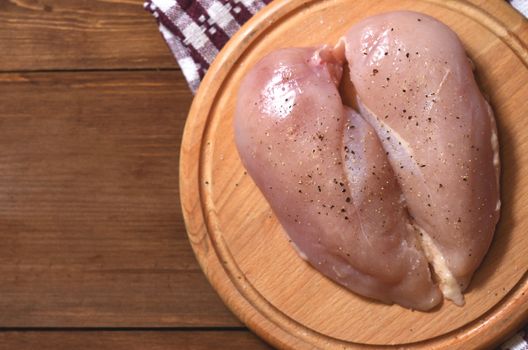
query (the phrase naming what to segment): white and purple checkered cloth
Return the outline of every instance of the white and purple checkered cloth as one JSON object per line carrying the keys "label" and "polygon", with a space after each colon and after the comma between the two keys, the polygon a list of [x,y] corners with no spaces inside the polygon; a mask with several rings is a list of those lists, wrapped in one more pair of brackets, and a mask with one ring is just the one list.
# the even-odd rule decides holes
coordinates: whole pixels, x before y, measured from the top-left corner
{"label": "white and purple checkered cloth", "polygon": [[[145,8],[152,13],[158,22],[159,29],[177,61],[192,91],[196,91],[208,68],[220,50],[242,25],[271,0],[146,0]],[[528,350],[528,325],[499,348],[502,350]],[[528,0],[507,0],[510,4],[528,18]]]}
{"label": "white and purple checkered cloth", "polygon": [[190,0],[147,0],[145,6],[157,19],[161,33],[178,62],[191,90],[196,91],[209,66],[220,50],[242,25],[271,0],[200,0],[196,1]]}

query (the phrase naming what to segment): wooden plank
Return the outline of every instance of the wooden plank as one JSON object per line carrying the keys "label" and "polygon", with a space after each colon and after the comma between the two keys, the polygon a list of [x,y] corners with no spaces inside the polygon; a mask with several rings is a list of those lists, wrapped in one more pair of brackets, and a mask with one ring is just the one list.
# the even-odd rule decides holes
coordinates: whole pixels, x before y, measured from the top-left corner
{"label": "wooden plank", "polygon": [[179,203],[178,166],[180,140],[191,97],[180,71],[165,72],[141,72],[0,74],[0,242],[0,327],[163,326],[240,326],[208,284],[195,260],[186,236]]}
{"label": "wooden plank", "polygon": [[123,350],[145,349],[154,350],[173,349],[188,350],[199,350],[220,349],[239,350],[254,349],[272,349],[247,330],[212,331],[98,331],[44,331],[0,332],[0,350],[9,350],[13,349],[22,350],[31,350],[35,349],[46,350],[74,349]]}
{"label": "wooden plank", "polygon": [[143,0],[57,0],[35,1],[1,0],[0,6],[0,71],[25,70],[133,68],[177,68],[176,63],[160,34],[154,17],[143,8]]}

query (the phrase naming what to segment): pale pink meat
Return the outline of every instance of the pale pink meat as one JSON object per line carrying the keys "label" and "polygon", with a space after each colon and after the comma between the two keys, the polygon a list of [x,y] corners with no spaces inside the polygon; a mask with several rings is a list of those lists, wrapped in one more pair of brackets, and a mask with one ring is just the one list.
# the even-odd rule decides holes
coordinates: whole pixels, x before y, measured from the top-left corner
{"label": "pale pink meat", "polygon": [[[463,292],[489,248],[500,211],[498,141],[493,113],[476,84],[470,62],[456,34],[443,24],[428,16],[413,12],[393,12],[368,18],[353,26],[334,48],[284,49],[271,53],[254,66],[243,80],[238,95],[235,119],[235,139],[240,156],[249,173],[268,201],[299,254],[327,277],[361,295],[419,310],[429,310],[441,301],[441,292],[458,305],[464,304]],[[360,114],[343,104],[337,88],[341,78],[345,55]]]}
{"label": "pale pink meat", "polygon": [[389,303],[397,303],[410,308],[426,310],[441,302],[440,290],[432,281],[428,265],[408,216],[396,178],[373,128],[352,110],[343,106],[336,86],[341,76],[342,62],[334,57],[330,49],[283,49],[270,54],[260,61],[244,78],[239,91],[235,120],[236,143],[243,163],[271,206],[299,254],[329,278],[357,293]]}
{"label": "pale pink meat", "polygon": [[350,69],[350,76],[356,91],[362,116],[375,128],[405,196],[405,203],[423,240],[423,245],[439,277],[444,295],[459,304],[463,303],[461,292],[466,288],[474,272],[481,262],[489,247],[498,218],[500,205],[498,184],[499,164],[496,130],[493,114],[475,81],[470,63],[458,36],[444,24],[426,15],[413,12],[393,12],[368,18],[352,27],[345,37],[346,56]]}

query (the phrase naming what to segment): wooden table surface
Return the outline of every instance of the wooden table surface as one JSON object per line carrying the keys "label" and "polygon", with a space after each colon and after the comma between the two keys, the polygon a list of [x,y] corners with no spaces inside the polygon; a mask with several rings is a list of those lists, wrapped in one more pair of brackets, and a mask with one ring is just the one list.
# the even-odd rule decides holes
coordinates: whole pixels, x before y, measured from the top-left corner
{"label": "wooden table surface", "polygon": [[142,8],[143,0],[0,0],[0,349],[209,349],[264,349],[269,347],[251,333],[228,311],[203,276],[187,240],[179,202],[178,177],[179,148],[185,120],[192,98],[181,73],[158,31],[153,17]]}

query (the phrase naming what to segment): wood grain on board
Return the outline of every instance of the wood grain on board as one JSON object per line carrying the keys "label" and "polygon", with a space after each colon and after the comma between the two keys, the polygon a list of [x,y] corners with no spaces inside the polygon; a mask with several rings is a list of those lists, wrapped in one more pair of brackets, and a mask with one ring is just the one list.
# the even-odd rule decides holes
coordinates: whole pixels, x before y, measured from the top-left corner
{"label": "wood grain on board", "polygon": [[0,327],[163,326],[236,326],[241,325],[226,309],[206,281],[195,260],[186,237],[179,203],[178,174],[179,144],[191,96],[180,72],[115,72],[81,73],[49,73],[0,74],[0,231]]}
{"label": "wood grain on board", "polygon": [[[212,284],[236,315],[260,335],[275,345],[287,348],[335,348],[389,345],[428,349],[463,349],[494,344],[515,329],[528,316],[528,284],[525,275],[528,264],[528,239],[525,233],[528,222],[528,143],[524,131],[528,126],[525,116],[528,111],[528,58],[527,41],[528,25],[525,19],[501,1],[476,2],[479,7],[458,1],[354,1],[354,11],[348,11],[350,4],[348,0],[314,1],[293,0],[273,3],[230,41],[215,61],[193,103],[184,135],[180,170],[183,208],[189,236],[201,265]],[[498,120],[502,167],[502,215],[492,247],[466,294],[466,306],[460,308],[448,302],[428,313],[417,312],[360,298],[331,282],[313,269],[294,252],[266,201],[242,167],[233,141],[232,118],[236,95],[241,78],[256,61],[273,49],[290,46],[310,46],[322,43],[335,43],[351,24],[369,15],[399,9],[417,10],[440,19],[458,33],[475,65],[479,82],[490,99]]]}
{"label": "wood grain on board", "polygon": [[0,71],[37,70],[51,70],[64,69],[75,70],[100,69],[177,68],[176,62],[158,30],[154,17],[143,8],[143,0],[24,0],[0,0]]}
{"label": "wood grain on board", "polygon": [[132,331],[84,330],[64,331],[12,331],[0,333],[0,350],[32,350],[36,349],[43,350],[71,349],[82,350],[167,350],[171,349],[186,350],[206,350],[215,349],[238,350],[263,350],[272,349],[247,330],[166,330]]}

